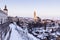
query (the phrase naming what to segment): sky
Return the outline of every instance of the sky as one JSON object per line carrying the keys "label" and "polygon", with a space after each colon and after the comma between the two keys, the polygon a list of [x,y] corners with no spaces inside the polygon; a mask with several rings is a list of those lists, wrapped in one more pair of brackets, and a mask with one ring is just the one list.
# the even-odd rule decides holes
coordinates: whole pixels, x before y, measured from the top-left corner
{"label": "sky", "polygon": [[60,18],[60,0],[0,0],[0,8],[3,9],[4,9],[4,6],[7,5],[8,11],[8,15],[10,16],[14,16],[27,17],[33,17],[34,11],[35,8],[37,15],[38,16],[42,18],[53,18],[51,19],[56,18]]}

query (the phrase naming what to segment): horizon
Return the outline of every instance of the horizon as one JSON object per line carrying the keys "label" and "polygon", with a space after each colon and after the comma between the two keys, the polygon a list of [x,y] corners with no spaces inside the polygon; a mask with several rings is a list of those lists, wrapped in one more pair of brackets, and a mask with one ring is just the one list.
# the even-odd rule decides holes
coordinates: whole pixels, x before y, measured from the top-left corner
{"label": "horizon", "polygon": [[51,19],[56,18],[60,19],[60,7],[59,3],[60,5],[60,0],[0,0],[0,8],[3,9],[6,4],[8,9],[8,14],[9,16],[13,16],[26,17],[33,17],[34,11],[35,8],[36,10],[37,17],[38,16],[42,18],[53,18]]}

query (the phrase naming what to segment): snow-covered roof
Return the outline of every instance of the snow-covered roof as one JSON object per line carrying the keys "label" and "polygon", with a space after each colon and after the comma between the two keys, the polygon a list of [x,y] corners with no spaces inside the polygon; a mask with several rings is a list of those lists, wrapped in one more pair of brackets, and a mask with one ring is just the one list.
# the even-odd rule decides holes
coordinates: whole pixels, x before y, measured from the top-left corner
{"label": "snow-covered roof", "polygon": [[20,27],[14,22],[15,23],[11,23],[9,26],[11,31],[11,35],[9,35],[9,30],[4,40],[7,40],[8,38],[8,36],[10,36],[9,40],[39,40],[39,39],[35,37],[31,34],[27,32],[25,31],[27,30],[24,30]]}

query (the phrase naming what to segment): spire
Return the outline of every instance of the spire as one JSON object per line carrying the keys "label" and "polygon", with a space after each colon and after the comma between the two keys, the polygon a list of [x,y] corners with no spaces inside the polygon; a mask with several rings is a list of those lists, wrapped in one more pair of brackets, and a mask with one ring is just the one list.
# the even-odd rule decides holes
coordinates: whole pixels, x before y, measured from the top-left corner
{"label": "spire", "polygon": [[7,6],[5,4],[4,10],[7,11],[8,11]]}
{"label": "spire", "polygon": [[36,10],[34,8],[34,19],[36,16]]}
{"label": "spire", "polygon": [[36,21],[37,20],[36,11],[34,8],[34,20]]}
{"label": "spire", "polygon": [[8,16],[8,10],[6,4],[3,10]]}
{"label": "spire", "polygon": [[34,9],[34,18],[36,15],[36,11]]}

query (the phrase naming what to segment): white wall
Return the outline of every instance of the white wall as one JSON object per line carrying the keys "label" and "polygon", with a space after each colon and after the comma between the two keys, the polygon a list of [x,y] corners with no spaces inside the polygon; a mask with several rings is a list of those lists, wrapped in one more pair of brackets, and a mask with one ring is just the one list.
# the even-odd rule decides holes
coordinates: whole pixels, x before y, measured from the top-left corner
{"label": "white wall", "polygon": [[0,12],[0,25],[2,20],[2,23],[5,23],[7,18],[7,15],[2,12]]}

